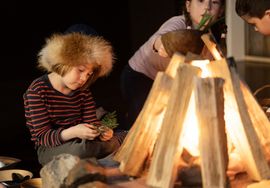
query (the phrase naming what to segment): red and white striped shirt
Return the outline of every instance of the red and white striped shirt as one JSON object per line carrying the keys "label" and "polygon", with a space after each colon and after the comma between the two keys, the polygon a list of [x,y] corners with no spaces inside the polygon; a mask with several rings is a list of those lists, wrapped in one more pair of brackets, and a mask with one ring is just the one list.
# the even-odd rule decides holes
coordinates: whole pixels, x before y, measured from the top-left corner
{"label": "red and white striped shirt", "polygon": [[83,90],[76,90],[69,95],[65,95],[54,89],[51,84],[48,78],[48,74],[40,77],[33,81],[23,96],[24,100],[25,115],[26,119],[26,124],[30,131],[31,135],[31,140],[34,141],[35,145],[38,146],[42,145],[47,147],[51,147],[60,145],[64,143],[60,136],[61,131],[72,126],[74,126],[80,123],[100,124],[100,123],[96,116],[96,109],[94,100],[89,89]]}

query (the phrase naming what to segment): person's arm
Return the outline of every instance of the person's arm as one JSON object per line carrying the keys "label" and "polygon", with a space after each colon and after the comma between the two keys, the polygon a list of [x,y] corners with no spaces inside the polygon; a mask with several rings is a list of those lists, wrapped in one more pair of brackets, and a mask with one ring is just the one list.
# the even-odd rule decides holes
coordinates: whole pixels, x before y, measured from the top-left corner
{"label": "person's arm", "polygon": [[32,140],[38,145],[43,145],[49,147],[61,145],[63,142],[61,138],[60,134],[63,129],[61,127],[57,129],[52,129],[52,123],[49,116],[49,112],[48,112],[43,99],[37,91],[29,89],[25,94],[24,97],[24,102],[25,112],[26,122],[29,129],[32,137]]}
{"label": "person's arm", "polygon": [[96,128],[96,126],[90,124],[84,123],[80,123],[82,124],[79,124],[63,130],[61,133],[61,137],[63,141],[67,141],[74,138],[78,138],[90,140],[94,140],[98,135],[100,135]]}
{"label": "person's arm", "polygon": [[162,43],[161,38],[162,35],[169,32],[183,29],[187,29],[187,28],[184,17],[182,16],[175,16],[169,19],[161,25],[161,26],[155,34],[154,37],[155,37],[153,45],[153,51],[157,53],[162,57],[168,57],[168,54],[165,49]]}
{"label": "person's arm", "polygon": [[[83,122],[87,122],[91,125],[88,126],[92,126],[95,125],[100,126],[101,124],[101,123],[97,118],[96,113],[96,109],[94,100],[92,94],[91,96],[91,92],[89,92],[85,98],[84,102],[83,113]],[[104,132],[99,135],[100,140],[105,141],[106,141],[112,138],[113,136],[113,130],[109,128],[107,128]],[[93,129],[93,127],[89,127],[92,129]]]}
{"label": "person's arm", "polygon": [[82,139],[93,140],[98,136],[100,135],[99,131],[97,130],[97,126],[100,125],[100,121],[97,119],[96,114],[96,110],[95,103],[91,94],[89,90],[83,90],[81,94],[83,97],[80,105],[81,109],[81,119],[82,117],[81,123],[63,130],[61,133],[61,138],[65,141],[67,141],[74,138],[78,138]]}

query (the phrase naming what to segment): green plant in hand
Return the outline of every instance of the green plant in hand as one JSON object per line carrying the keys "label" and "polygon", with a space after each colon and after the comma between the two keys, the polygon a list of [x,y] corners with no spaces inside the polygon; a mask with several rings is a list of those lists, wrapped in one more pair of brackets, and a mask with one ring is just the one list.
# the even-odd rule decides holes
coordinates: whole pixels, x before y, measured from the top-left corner
{"label": "green plant in hand", "polygon": [[117,121],[117,116],[116,111],[112,111],[114,112],[109,112],[106,114],[104,116],[101,120],[101,124],[112,129],[116,128],[119,125]]}

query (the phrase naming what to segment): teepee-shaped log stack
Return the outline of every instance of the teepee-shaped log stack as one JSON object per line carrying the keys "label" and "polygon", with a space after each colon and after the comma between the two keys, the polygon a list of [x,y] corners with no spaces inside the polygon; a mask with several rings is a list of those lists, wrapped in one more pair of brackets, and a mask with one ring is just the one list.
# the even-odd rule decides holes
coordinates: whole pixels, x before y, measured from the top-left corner
{"label": "teepee-shaped log stack", "polygon": [[114,159],[121,162],[120,168],[123,172],[133,176],[137,176],[141,174],[143,170],[148,157],[150,157],[160,128],[170,95],[173,79],[176,73],[175,70],[180,66],[183,61],[183,56],[175,56],[172,60],[170,65],[165,73],[160,72],[157,76],[148,97],[142,110],[128,134],[119,152],[115,155]]}
{"label": "teepee-shaped log stack", "polygon": [[[184,63],[184,57],[175,53],[166,71],[158,73],[150,93],[144,106],[123,144],[114,159],[120,162],[120,170],[126,174],[133,176],[147,176],[147,184],[151,186],[164,188],[169,187],[173,187],[177,175],[177,171],[181,154],[184,147],[183,134],[188,126],[185,122],[187,116],[196,117],[199,131],[199,139],[201,167],[204,188],[213,187],[224,188],[228,186],[226,174],[228,163],[227,138],[231,141],[233,145],[241,157],[246,170],[250,178],[258,181],[270,178],[270,170],[266,160],[270,155],[270,124],[264,112],[256,101],[249,89],[239,78],[234,67],[230,67],[225,59],[211,62],[206,66],[209,73],[208,78],[202,78],[200,68]],[[196,110],[194,114],[190,114],[189,110],[193,104]]]}

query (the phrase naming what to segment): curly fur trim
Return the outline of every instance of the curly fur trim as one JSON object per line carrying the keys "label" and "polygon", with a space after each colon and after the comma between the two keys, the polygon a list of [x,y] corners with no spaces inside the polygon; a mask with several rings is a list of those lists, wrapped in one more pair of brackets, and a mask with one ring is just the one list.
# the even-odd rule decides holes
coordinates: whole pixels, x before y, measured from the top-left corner
{"label": "curly fur trim", "polygon": [[48,38],[45,45],[38,54],[39,56],[38,62],[40,67],[44,69],[50,73],[53,65],[60,64],[71,66],[75,66],[86,63],[95,63],[99,65],[100,69],[98,77],[104,76],[108,74],[112,69],[114,61],[114,56],[111,44],[106,40],[102,37],[98,36],[85,35],[80,33],[71,33],[66,35],[56,34],[52,35],[52,37]]}

